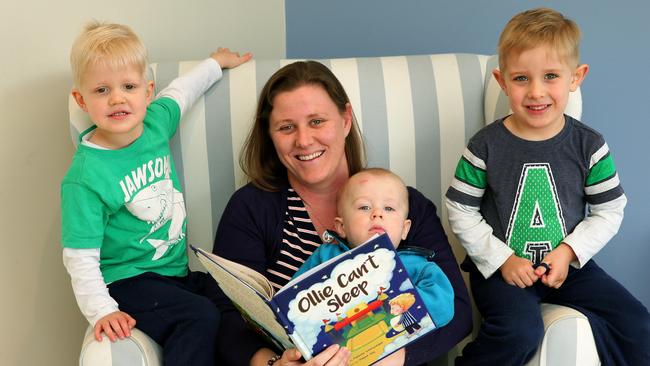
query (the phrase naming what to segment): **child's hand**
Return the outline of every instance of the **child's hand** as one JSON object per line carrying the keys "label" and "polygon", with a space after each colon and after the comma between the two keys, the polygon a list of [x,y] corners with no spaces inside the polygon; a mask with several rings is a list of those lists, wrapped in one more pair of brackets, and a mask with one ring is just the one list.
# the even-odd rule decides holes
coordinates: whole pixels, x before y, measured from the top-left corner
{"label": "child's hand", "polygon": [[548,264],[550,268],[549,272],[542,266],[537,267],[535,273],[541,280],[544,285],[557,289],[563,284],[568,274],[568,268],[571,262],[576,259],[575,254],[569,245],[562,243],[545,256],[543,262]]}
{"label": "child's hand", "polygon": [[505,282],[511,285],[523,288],[532,286],[539,278],[535,273],[530,260],[518,257],[513,253],[501,266],[499,269]]}
{"label": "child's hand", "polygon": [[116,311],[105,316],[96,322],[94,329],[94,336],[97,341],[102,341],[101,333],[104,332],[112,342],[116,342],[117,338],[122,339],[131,335],[130,330],[135,326],[136,322],[130,315],[121,311]]}
{"label": "child's hand", "polygon": [[234,68],[248,61],[252,58],[252,53],[248,52],[241,56],[238,52],[233,52],[226,48],[219,47],[216,52],[211,53],[210,57],[211,57],[217,61],[222,69]]}

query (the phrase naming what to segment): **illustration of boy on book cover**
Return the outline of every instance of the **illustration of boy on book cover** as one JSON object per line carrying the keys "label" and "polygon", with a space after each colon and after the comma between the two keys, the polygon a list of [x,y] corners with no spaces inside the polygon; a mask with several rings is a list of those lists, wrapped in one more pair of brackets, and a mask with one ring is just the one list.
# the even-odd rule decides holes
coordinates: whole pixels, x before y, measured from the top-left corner
{"label": "illustration of boy on book cover", "polygon": [[390,309],[391,314],[396,316],[391,319],[391,326],[396,330],[400,329],[402,330],[406,330],[408,334],[407,337],[411,336],[421,329],[421,327],[417,319],[411,314],[409,310],[415,302],[415,296],[408,291],[397,296],[389,301]]}
{"label": "illustration of boy on book cover", "polygon": [[385,247],[391,244],[389,240],[381,237],[374,242],[364,246],[362,251],[349,252],[349,256],[332,267],[320,269],[317,276],[321,281],[310,283],[299,282],[279,294],[275,304],[280,306],[279,314],[285,314],[289,325],[288,332],[306,359],[334,343],[350,348],[352,354],[351,365],[368,365],[375,362],[436,327],[394,250]]}

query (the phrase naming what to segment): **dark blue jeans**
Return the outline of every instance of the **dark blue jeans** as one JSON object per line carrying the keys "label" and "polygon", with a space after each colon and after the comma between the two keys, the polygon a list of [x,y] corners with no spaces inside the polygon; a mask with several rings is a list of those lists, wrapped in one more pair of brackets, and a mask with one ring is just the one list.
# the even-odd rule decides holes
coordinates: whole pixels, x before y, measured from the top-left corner
{"label": "dark blue jeans", "polygon": [[557,304],[573,308],[581,312],[588,318],[602,365],[650,365],[650,316],[646,308],[620,284],[608,275],[592,260],[579,270],[571,266],[566,280],[558,290],[544,286],[539,280],[531,287],[523,289],[505,283],[499,271],[486,280],[470,260],[466,259],[461,268],[470,273],[471,290],[478,308],[483,318],[483,323],[476,339],[464,348],[462,357],[456,358],[456,365],[522,365],[533,356],[542,338],[544,329],[540,311],[540,302]]}
{"label": "dark blue jeans", "polygon": [[212,292],[216,283],[209,275],[201,272],[191,272],[185,277],[168,277],[148,272],[135,277],[114,282],[108,286],[110,295],[118,302],[120,310],[126,312],[136,320],[136,327],[148,335],[163,347],[164,365],[198,365],[215,366],[216,337],[219,326],[220,314],[216,306],[208,297]]}

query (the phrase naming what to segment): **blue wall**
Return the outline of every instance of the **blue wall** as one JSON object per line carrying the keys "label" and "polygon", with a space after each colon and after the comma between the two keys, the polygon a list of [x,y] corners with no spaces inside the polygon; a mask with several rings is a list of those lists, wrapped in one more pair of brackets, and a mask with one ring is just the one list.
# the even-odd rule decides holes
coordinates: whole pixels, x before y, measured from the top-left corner
{"label": "blue wall", "polygon": [[591,68],[583,87],[583,121],[598,130],[605,136],[613,155],[629,201],[624,222],[619,234],[595,257],[601,266],[621,282],[646,305],[650,308],[650,263],[650,216],[644,208],[650,208],[650,195],[644,187],[650,182],[650,170],[638,167],[640,163],[650,161],[642,146],[650,146],[650,125],[645,108],[650,105],[650,48],[647,41],[650,36],[650,2],[640,0],[606,1],[570,1],[460,0],[450,1],[416,0],[401,1],[389,0],[285,0],[286,12],[287,58],[318,58],[463,52],[489,54],[494,54],[499,33],[509,18],[519,11],[540,6],[555,8],[576,21],[583,29],[582,61],[589,64]]}

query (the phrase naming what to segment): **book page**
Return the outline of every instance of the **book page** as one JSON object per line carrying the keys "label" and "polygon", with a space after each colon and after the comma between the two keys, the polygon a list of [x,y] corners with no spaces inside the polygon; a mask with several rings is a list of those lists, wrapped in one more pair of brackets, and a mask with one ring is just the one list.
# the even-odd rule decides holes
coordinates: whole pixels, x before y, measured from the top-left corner
{"label": "book page", "polygon": [[[238,308],[243,315],[251,320],[259,326],[263,327],[267,332],[285,348],[291,348],[293,345],[282,326],[277,321],[275,315],[270,307],[264,299],[262,293],[247,283],[242,281],[234,274],[220,264],[214,259],[224,259],[198,248],[193,248],[199,260],[208,271],[215,279],[222,290]],[[248,271],[245,273],[256,272],[245,267]],[[253,284],[258,284],[254,280]],[[245,272],[239,272],[238,275]]]}
{"label": "book page", "polygon": [[237,275],[241,280],[247,283],[257,291],[264,295],[264,297],[268,302],[274,295],[274,290],[272,286],[265,276],[262,275],[256,271],[236,262],[214,255],[214,260],[223,267],[232,273]]}
{"label": "book page", "polygon": [[[210,261],[220,266],[234,276],[254,289],[261,296],[268,301],[270,301],[274,295],[274,290],[268,279],[256,271],[236,262],[223,258],[199,248],[191,247],[196,252],[200,252],[201,256],[198,258],[205,257]],[[202,262],[208,270],[209,268],[202,260]]]}

